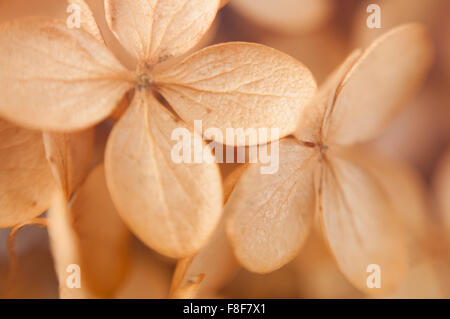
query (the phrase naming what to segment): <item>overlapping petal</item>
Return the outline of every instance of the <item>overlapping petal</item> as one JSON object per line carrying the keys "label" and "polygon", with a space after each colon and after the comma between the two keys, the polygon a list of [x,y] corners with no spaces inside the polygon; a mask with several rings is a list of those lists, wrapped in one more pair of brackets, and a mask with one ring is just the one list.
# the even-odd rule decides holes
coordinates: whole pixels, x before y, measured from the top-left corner
{"label": "overlapping petal", "polygon": [[[381,294],[392,291],[398,287],[407,271],[408,257],[402,230],[397,219],[395,208],[388,195],[370,173],[354,163],[349,157],[343,158],[335,156],[328,159],[322,170],[319,188],[319,204],[321,223],[324,235],[340,269],[353,285],[365,292],[371,294]],[[380,267],[381,288],[371,289],[367,283],[371,274],[370,265],[376,265]]]}
{"label": "overlapping petal", "polygon": [[49,208],[52,200],[52,195],[55,190],[57,185],[54,181],[50,167],[47,161],[41,132],[21,128],[7,121],[0,119],[0,228],[5,228],[14,226],[19,223],[27,221],[39,215]]}
{"label": "overlapping petal", "polygon": [[350,144],[367,140],[375,136],[401,108],[405,103],[418,89],[424,81],[432,63],[432,46],[430,37],[425,27],[415,24],[409,24],[395,28],[378,39],[366,50],[348,73],[338,89],[335,101],[330,114],[326,134],[327,143],[336,144]]}
{"label": "overlapping petal", "polygon": [[279,163],[279,171],[272,175],[261,175],[260,164],[251,165],[243,175],[233,191],[225,207],[232,214],[227,225],[227,232],[236,256],[241,265],[252,272],[267,273],[281,267],[295,257],[308,235],[312,224],[315,208],[314,179],[314,170],[318,163],[316,150],[302,146],[292,139],[287,139],[280,142]]}
{"label": "overlapping petal", "polygon": [[[179,115],[189,124],[198,119],[202,119],[204,129],[211,128],[219,128],[225,137],[227,128],[241,129],[254,128],[277,128],[281,137],[291,134],[295,129],[302,109],[314,95],[316,88],[316,84],[310,71],[302,64],[291,57],[278,51],[258,44],[244,43],[227,43],[209,47],[197,52],[184,60],[181,64],[163,72],[155,75],[155,81],[160,91]],[[263,143],[279,137],[270,136],[261,142]],[[226,140],[226,144],[235,144],[241,146],[239,142]]]}
{"label": "overlapping petal", "polygon": [[131,52],[138,60],[153,64],[185,53],[199,42],[212,23],[219,7],[219,0],[119,0],[105,0],[106,17],[110,28],[125,48]]}
{"label": "overlapping petal", "polygon": [[123,96],[132,86],[132,77],[106,48],[87,32],[81,29],[69,29],[64,21],[42,18],[30,18],[0,25],[0,94],[2,98],[0,104],[0,116],[24,126],[44,130],[71,131],[86,128],[99,122],[109,115]]}
{"label": "overlapping petal", "polygon": [[92,156],[94,149],[95,132],[93,128],[75,133],[44,133],[43,138],[46,156],[57,184],[67,197],[65,198],[69,198],[78,186],[82,183],[86,176],[92,160]]}
{"label": "overlapping petal", "polygon": [[131,106],[114,128],[108,142],[105,159],[108,185],[114,202],[119,212],[132,231],[145,243],[162,254],[172,257],[179,258],[193,255],[206,243],[219,221],[222,211],[222,193],[220,173],[209,148],[204,146],[202,160],[198,163],[177,163],[172,156],[172,151],[177,144],[176,140],[172,140],[172,132],[176,129],[181,129],[193,138],[184,151],[194,154],[194,145],[203,145],[201,137],[188,130],[182,122],[177,120],[152,96],[145,92],[138,91]]}

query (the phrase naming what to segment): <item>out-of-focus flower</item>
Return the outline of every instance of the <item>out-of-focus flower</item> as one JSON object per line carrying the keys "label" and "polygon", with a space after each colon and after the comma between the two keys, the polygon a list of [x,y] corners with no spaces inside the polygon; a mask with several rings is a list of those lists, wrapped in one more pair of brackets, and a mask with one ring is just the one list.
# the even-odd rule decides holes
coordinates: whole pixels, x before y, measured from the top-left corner
{"label": "out-of-focus flower", "polygon": [[[432,62],[432,47],[427,31],[423,26],[412,24],[395,28],[377,40],[363,53],[355,51],[321,89],[314,100],[303,111],[294,139],[290,138],[280,141],[280,170],[274,175],[266,176],[260,175],[258,164],[250,166],[234,189],[226,205],[233,213],[228,222],[227,231],[237,258],[244,267],[257,273],[266,273],[281,267],[295,257],[309,234],[315,211],[319,214],[324,236],[341,270],[354,286],[368,293],[386,293],[395,289],[400,283],[406,272],[408,262],[406,245],[398,218],[407,213],[397,210],[404,209],[403,204],[394,202],[406,200],[392,195],[392,190],[379,181],[375,172],[383,171],[384,167],[367,168],[376,161],[365,162],[358,152],[352,151],[351,145],[368,140],[377,134],[399,109],[403,101],[411,96],[425,79]],[[366,286],[367,268],[371,264],[378,264],[383,270],[383,286],[375,291]],[[383,175],[395,181],[395,176]]]}

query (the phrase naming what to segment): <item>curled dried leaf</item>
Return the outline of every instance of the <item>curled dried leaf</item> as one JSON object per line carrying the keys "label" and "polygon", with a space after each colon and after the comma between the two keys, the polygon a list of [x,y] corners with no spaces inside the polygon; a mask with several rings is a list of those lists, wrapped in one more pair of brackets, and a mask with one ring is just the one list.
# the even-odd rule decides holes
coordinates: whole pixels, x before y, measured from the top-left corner
{"label": "curled dried leaf", "polygon": [[325,136],[329,144],[350,144],[365,141],[375,136],[401,108],[405,101],[413,95],[424,81],[431,66],[433,53],[431,40],[425,27],[417,24],[408,24],[393,29],[376,40],[362,55],[346,75],[337,91],[336,96],[327,124]]}
{"label": "curled dried leaf", "polygon": [[244,173],[232,193],[225,207],[232,214],[227,222],[227,233],[235,254],[241,265],[251,271],[259,273],[267,273],[279,268],[294,258],[305,241],[310,231],[315,209],[314,178],[314,171],[317,164],[317,152],[313,149],[302,146],[292,139],[285,139],[280,142],[279,161],[279,171],[272,175],[261,175],[260,164],[251,165]]}
{"label": "curled dried leaf", "polygon": [[3,24],[0,28],[0,94],[2,98],[0,105],[0,116],[25,126],[44,130],[71,131],[88,127],[101,121],[109,115],[127,90],[131,88],[130,80],[132,76],[120,64],[107,48],[85,31],[80,29],[69,29],[64,21],[44,18],[31,18]]}
{"label": "curled dried leaf", "polygon": [[[204,129],[211,128],[219,128],[226,137],[226,128],[279,128],[280,137],[284,137],[294,131],[301,112],[306,103],[313,97],[316,89],[316,83],[311,73],[305,66],[288,55],[262,45],[249,43],[227,43],[209,47],[197,52],[184,60],[181,64],[164,71],[155,75],[155,81],[160,91],[179,115],[188,123],[192,123],[196,119],[202,118]],[[227,144],[241,146],[242,142],[226,141]],[[270,136],[269,142],[276,137]],[[214,136],[205,136],[210,139]]]}
{"label": "curled dried leaf", "polygon": [[[386,194],[371,173],[354,163],[348,155],[345,159],[335,156],[327,160],[327,164],[323,166],[319,179],[319,199],[320,217],[323,233],[340,269],[353,285],[364,292],[371,294],[384,294],[392,291],[399,286],[407,271],[408,257],[403,233],[396,218],[395,209]],[[378,265],[382,273],[382,281],[380,289],[370,289],[367,284],[369,274],[367,270],[368,266],[373,264]]]}
{"label": "curled dried leaf", "polygon": [[189,144],[191,154],[194,154],[194,144],[202,145],[202,139],[176,120],[153,96],[138,91],[130,107],[113,129],[108,142],[105,158],[108,186],[119,213],[130,228],[142,241],[159,252],[170,257],[179,258],[193,255],[204,245],[218,224],[222,211],[222,194],[220,174],[210,149],[204,145],[203,163],[176,163],[172,158],[172,149],[177,143],[171,136],[173,129],[185,129],[195,141]]}
{"label": "curled dried leaf", "polygon": [[219,0],[148,0],[105,0],[105,7],[107,22],[113,32],[125,48],[129,50],[138,60],[153,64],[171,57],[178,56],[186,52],[197,44],[213,22],[219,7]]}
{"label": "curled dried leaf", "polygon": [[53,175],[58,185],[62,190],[68,199],[75,190],[82,182],[86,176],[91,163],[94,145],[95,133],[94,129],[88,129],[80,132],[67,134],[61,133],[44,133],[43,137],[46,156],[52,170]]}
{"label": "curled dried leaf", "polygon": [[38,216],[50,207],[53,192],[55,191],[56,187],[51,171],[45,156],[44,145],[42,139],[42,133],[21,128],[9,122],[0,119],[0,228],[7,228],[26,221]]}

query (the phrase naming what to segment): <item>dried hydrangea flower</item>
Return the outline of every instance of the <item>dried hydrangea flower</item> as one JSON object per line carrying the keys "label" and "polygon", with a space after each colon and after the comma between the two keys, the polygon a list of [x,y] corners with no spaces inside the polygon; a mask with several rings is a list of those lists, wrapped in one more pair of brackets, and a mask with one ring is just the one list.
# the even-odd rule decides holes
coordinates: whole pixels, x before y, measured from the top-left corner
{"label": "dried hydrangea flower", "polygon": [[[62,193],[57,192],[53,200],[53,204],[48,213],[48,228],[57,276],[59,280],[60,298],[77,298],[112,297],[125,277],[128,255],[130,235],[126,227],[120,218],[111,200],[106,184],[103,164],[94,168],[76,194],[69,208],[67,201]],[[71,289],[67,284],[68,274],[67,270],[70,265],[77,265],[81,268],[82,284],[81,289]]]}
{"label": "dried hydrangea flower", "polygon": [[[201,248],[212,233],[220,218],[222,210],[221,181],[217,165],[206,160],[200,164],[176,164],[170,160],[170,149],[176,143],[169,138],[174,128],[187,127],[193,120],[202,119],[205,127],[216,127],[223,130],[229,127],[239,128],[280,127],[280,136],[286,136],[294,130],[302,108],[314,94],[317,85],[308,69],[290,57],[261,45],[245,43],[229,43],[206,48],[188,57],[180,63],[163,68],[161,62],[185,53],[199,41],[213,21],[219,6],[219,0],[162,0],[158,1],[138,0],[105,0],[106,19],[111,30],[122,44],[137,60],[137,69],[133,72],[126,69],[105,46],[88,6],[82,5],[83,14],[82,29],[69,29],[64,21],[36,18],[6,23],[0,27],[0,91],[2,98],[0,105],[0,116],[26,127],[55,131],[73,131],[92,126],[109,116],[128,91],[135,90],[135,95],[129,108],[114,128],[109,139],[105,159],[105,166],[108,186],[118,211],[131,230],[145,243],[165,255],[178,258],[192,255]],[[179,118],[161,104],[161,95],[166,99]],[[201,132],[195,132],[195,139],[201,142]],[[205,156],[212,161],[213,156],[210,151]]]}
{"label": "dried hydrangea flower", "polygon": [[[399,283],[407,268],[407,250],[396,211],[400,205],[393,203],[384,186],[366,166],[361,164],[360,156],[352,150],[352,145],[368,140],[375,135],[398,110],[404,100],[412,95],[423,81],[432,63],[432,48],[427,31],[420,25],[411,24],[395,28],[377,40],[364,52],[355,51],[324,85],[315,98],[303,111],[295,137],[282,140],[280,144],[280,169],[277,174],[269,176],[260,175],[258,164],[250,166],[236,186],[227,203],[233,214],[227,225],[227,231],[237,258],[243,266],[254,272],[265,273],[281,267],[296,256],[310,231],[315,211],[319,214],[324,236],[341,270],[356,287],[369,293],[381,293],[392,290]],[[367,266],[374,263],[379,265],[383,272],[383,284],[381,289],[371,290],[366,286]]]}

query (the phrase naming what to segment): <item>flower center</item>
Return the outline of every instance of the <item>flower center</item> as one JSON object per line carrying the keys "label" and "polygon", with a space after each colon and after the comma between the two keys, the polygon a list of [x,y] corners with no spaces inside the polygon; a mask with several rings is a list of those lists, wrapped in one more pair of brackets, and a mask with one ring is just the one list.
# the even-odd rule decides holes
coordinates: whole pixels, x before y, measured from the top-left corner
{"label": "flower center", "polygon": [[322,155],[324,156],[327,152],[328,151],[328,147],[327,145],[319,144],[317,145],[321,154]]}
{"label": "flower center", "polygon": [[143,64],[139,64],[136,72],[137,72],[138,76],[136,85],[136,89],[139,91],[145,89],[150,89],[153,85],[152,70],[152,66],[147,63],[141,63]]}
{"label": "flower center", "polygon": [[150,88],[152,86],[153,82],[151,75],[147,73],[142,73],[144,74],[139,75],[136,88],[139,92],[141,90]]}

